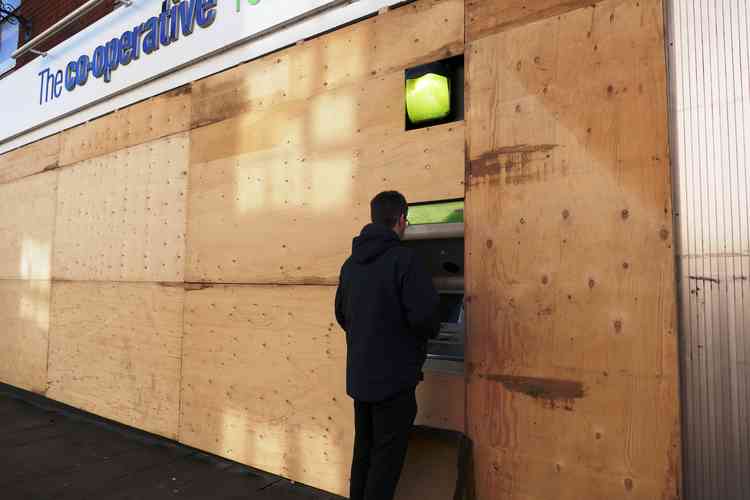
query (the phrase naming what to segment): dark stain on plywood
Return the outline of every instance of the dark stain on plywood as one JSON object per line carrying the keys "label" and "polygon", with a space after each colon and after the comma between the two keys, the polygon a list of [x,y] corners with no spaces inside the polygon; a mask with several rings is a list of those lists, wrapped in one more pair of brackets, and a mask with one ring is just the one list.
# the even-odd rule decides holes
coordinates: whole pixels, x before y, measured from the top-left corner
{"label": "dark stain on plywood", "polygon": [[568,401],[576,399],[582,399],[585,395],[585,391],[582,383],[575,381],[503,375],[488,374],[481,377],[502,384],[505,389],[511,392],[520,393],[533,398],[554,401]]}
{"label": "dark stain on plywood", "polygon": [[186,287],[184,282],[177,282],[163,281],[161,282],[156,282],[157,285],[161,287],[170,288],[178,288],[182,289]]}
{"label": "dark stain on plywood", "polygon": [[550,144],[543,144],[539,145],[518,145],[500,148],[483,154],[469,163],[469,180],[491,177],[503,177],[506,184],[523,184],[528,182],[539,181],[546,177],[552,167],[545,162],[550,157],[549,153],[558,146]]}
{"label": "dark stain on plywood", "polygon": [[164,93],[165,96],[170,97],[176,97],[184,95],[188,95],[192,94],[192,84],[187,84],[180,87],[178,87],[170,91]]}
{"label": "dark stain on plywood", "polygon": [[184,286],[184,290],[187,291],[198,291],[210,288],[214,288],[215,284],[209,283],[185,283]]}

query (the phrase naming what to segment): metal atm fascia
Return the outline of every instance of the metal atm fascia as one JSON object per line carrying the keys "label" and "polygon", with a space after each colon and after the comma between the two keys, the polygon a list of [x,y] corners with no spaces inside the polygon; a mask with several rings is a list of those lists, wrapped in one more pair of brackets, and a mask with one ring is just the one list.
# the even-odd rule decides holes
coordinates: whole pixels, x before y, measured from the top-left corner
{"label": "metal atm fascia", "polygon": [[428,344],[428,359],[424,370],[463,373],[464,367],[465,328],[464,299],[464,223],[440,223],[433,224],[416,225],[408,227],[404,239],[404,245],[413,249],[432,275],[435,286],[441,297],[441,330],[438,338]]}

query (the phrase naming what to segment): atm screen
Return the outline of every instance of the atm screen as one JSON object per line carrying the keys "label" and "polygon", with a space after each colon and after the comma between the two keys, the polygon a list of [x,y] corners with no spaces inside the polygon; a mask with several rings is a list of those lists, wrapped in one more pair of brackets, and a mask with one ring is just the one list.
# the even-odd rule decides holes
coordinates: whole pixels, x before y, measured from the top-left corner
{"label": "atm screen", "polygon": [[441,323],[450,323],[455,324],[459,322],[461,315],[463,304],[463,294],[440,294],[440,303]]}

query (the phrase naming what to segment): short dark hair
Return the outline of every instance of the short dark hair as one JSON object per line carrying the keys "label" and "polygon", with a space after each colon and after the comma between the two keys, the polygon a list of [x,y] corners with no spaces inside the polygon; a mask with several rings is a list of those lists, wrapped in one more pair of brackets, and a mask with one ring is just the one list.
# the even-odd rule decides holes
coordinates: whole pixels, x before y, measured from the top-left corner
{"label": "short dark hair", "polygon": [[386,191],[380,193],[371,200],[371,219],[373,223],[385,225],[390,228],[395,227],[402,215],[406,217],[408,214],[408,205],[405,197],[400,193],[396,191]]}

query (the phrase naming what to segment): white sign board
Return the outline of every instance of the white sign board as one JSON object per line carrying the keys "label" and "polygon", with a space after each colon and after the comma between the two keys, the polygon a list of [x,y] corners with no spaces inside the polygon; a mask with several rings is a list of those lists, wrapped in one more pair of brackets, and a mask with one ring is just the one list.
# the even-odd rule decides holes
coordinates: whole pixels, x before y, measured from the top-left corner
{"label": "white sign board", "polygon": [[177,3],[148,0],[134,0],[130,7],[122,7],[51,50],[47,57],[40,57],[0,81],[0,153],[4,152],[157,94],[161,93],[368,15],[400,0],[361,0],[353,2],[337,0],[183,0]]}

